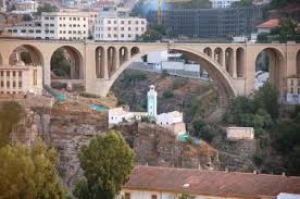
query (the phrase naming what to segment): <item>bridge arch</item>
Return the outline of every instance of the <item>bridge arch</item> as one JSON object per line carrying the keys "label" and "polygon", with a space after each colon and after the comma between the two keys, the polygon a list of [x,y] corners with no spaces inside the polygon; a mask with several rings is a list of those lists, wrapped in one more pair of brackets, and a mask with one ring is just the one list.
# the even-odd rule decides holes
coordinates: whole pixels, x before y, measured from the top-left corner
{"label": "bridge arch", "polygon": [[0,52],[0,67],[4,66],[3,65],[2,56]]}
{"label": "bridge arch", "polygon": [[236,50],[236,56],[237,72],[237,77],[243,77],[245,76],[244,72],[245,74],[245,52],[244,48],[240,47]]}
{"label": "bridge arch", "polygon": [[206,47],[205,49],[204,47],[203,53],[209,56],[210,57],[212,57],[212,49],[210,47]]}
{"label": "bridge arch", "polygon": [[284,96],[284,92],[286,88],[286,84],[285,80],[286,74],[286,64],[285,57],[282,52],[278,49],[273,47],[266,47],[261,49],[255,57],[255,61],[256,65],[258,64],[258,60],[260,56],[265,56],[267,59],[266,66],[268,70],[269,74],[269,78],[268,81],[279,89],[282,98]]}
{"label": "bridge arch", "polygon": [[55,48],[51,54],[50,64],[51,70],[56,67],[54,57],[56,53],[60,51],[60,52],[64,53],[65,57],[66,57],[67,61],[70,65],[69,78],[72,79],[84,79],[85,72],[84,71],[84,61],[83,56],[79,50],[74,47],[66,45],[64,45],[56,48]]}
{"label": "bridge arch", "polygon": [[119,64],[121,65],[125,63],[127,60],[128,62],[129,56],[128,48],[124,46],[122,46],[119,50],[119,55],[120,59],[119,62],[120,60]]}
{"label": "bridge arch", "polygon": [[224,61],[224,53],[222,48],[218,47],[214,50],[214,60],[215,60],[222,66],[225,64],[223,63]]}
{"label": "bridge arch", "polygon": [[226,70],[230,75],[231,76],[233,77],[234,75],[235,70],[234,67],[234,52],[233,48],[230,47],[226,49],[225,52],[225,62]]}
{"label": "bridge arch", "polygon": [[140,49],[139,48],[135,46],[136,47],[132,47],[130,51],[131,57],[132,57],[140,53]]}
{"label": "bridge arch", "polygon": [[[39,49],[32,45],[25,44],[15,47],[9,54],[9,65],[11,66],[15,66],[19,61],[23,61],[25,64],[29,64],[35,66],[40,66],[44,67],[44,59],[43,55]],[[23,52],[25,56],[24,57],[22,56]]]}
{"label": "bridge arch", "polygon": [[296,55],[296,74],[299,75],[300,75],[300,51],[299,49]]}
{"label": "bridge arch", "polygon": [[177,48],[166,48],[162,49],[148,50],[137,54],[129,60],[122,65],[113,75],[110,79],[110,82],[107,88],[106,94],[108,92],[115,81],[120,75],[128,66],[139,58],[140,58],[148,54],[153,51],[157,51],[172,50],[178,52],[183,53],[188,56],[187,57],[200,64],[210,75],[210,76],[216,84],[220,91],[222,96],[230,97],[234,97],[238,94],[237,93],[233,85],[232,79],[231,78],[226,71],[225,71],[208,56],[204,53],[189,49]]}

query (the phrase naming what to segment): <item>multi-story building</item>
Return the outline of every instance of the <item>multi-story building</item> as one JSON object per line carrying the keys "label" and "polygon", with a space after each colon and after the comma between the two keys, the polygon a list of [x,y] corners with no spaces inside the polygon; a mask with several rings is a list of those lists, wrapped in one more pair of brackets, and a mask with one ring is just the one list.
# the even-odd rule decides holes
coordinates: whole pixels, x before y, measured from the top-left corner
{"label": "multi-story building", "polygon": [[0,97],[2,98],[19,97],[24,97],[26,93],[31,92],[29,93],[34,93],[38,95],[42,94],[43,87],[42,80],[42,67],[40,66],[31,66],[33,65],[28,66],[26,65],[22,62],[17,62],[14,66],[6,67],[0,67]]}
{"label": "multi-story building", "polygon": [[20,0],[14,3],[14,4],[16,8],[15,12],[29,13],[36,12],[37,12],[38,3],[36,1],[30,0]]}
{"label": "multi-story building", "polygon": [[212,4],[212,8],[226,8],[230,7],[233,2],[241,1],[239,0],[210,0],[211,4]]}
{"label": "multi-story building", "polygon": [[22,23],[17,25],[9,29],[13,36],[20,36],[37,38],[48,39],[88,39],[89,23],[88,25],[89,19],[89,13],[85,12],[54,12],[52,13],[42,13],[41,17],[38,21]]}
{"label": "multi-story building", "polygon": [[[252,6],[254,7],[242,8],[212,9],[190,9],[168,10],[164,10],[162,15],[163,17],[162,24],[166,30],[169,35],[176,36],[182,36],[200,38],[226,38],[236,36],[249,35],[256,30],[256,25],[262,22],[263,6]],[[150,26],[153,26],[157,24],[157,11],[150,11],[147,18]]]}
{"label": "multi-story building", "polygon": [[114,11],[104,11],[102,12],[101,12],[96,20],[95,25],[94,38],[95,40],[118,41],[125,41],[136,40],[137,37],[141,35],[145,32],[147,27],[147,23],[146,19],[142,18],[134,17],[129,17],[126,13],[122,12]]}

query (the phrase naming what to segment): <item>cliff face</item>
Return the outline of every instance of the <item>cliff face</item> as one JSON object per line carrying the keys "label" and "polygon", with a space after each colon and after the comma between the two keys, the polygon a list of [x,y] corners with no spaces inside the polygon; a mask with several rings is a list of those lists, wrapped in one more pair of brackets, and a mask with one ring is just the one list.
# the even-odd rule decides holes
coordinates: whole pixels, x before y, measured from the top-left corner
{"label": "cliff face", "polygon": [[[47,144],[55,146],[59,154],[60,162],[58,166],[59,171],[64,181],[68,186],[73,187],[77,180],[82,174],[77,154],[81,146],[87,144],[92,136],[98,135],[107,131],[107,116],[95,112],[91,113],[62,111],[61,107],[57,110],[52,110],[51,115],[49,110],[36,109],[27,113],[27,118],[14,128],[12,135],[13,141],[20,141],[29,145],[39,136],[43,138]],[[218,152],[203,141],[199,147],[192,144],[177,142],[175,136],[169,131],[156,125],[144,123],[138,124],[127,124],[118,126],[112,129],[121,131],[127,142],[134,150],[136,154],[136,164],[145,164],[161,166],[171,166],[191,168],[212,169],[219,169]]]}

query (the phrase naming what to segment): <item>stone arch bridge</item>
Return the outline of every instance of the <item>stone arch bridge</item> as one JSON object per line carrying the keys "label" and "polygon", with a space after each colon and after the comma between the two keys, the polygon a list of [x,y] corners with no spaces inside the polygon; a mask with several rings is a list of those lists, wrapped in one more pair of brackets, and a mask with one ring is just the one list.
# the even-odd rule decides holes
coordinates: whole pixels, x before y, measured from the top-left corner
{"label": "stone arch bridge", "polygon": [[168,50],[172,50],[183,53],[191,59],[197,62],[208,72],[223,96],[230,97],[234,97],[240,95],[249,95],[254,90],[255,84],[256,61],[261,51],[266,52],[269,56],[269,60],[270,82],[277,85],[283,97],[286,91],[286,77],[300,73],[300,45],[295,43],[279,44],[228,43],[149,43],[127,42],[105,42],[83,41],[43,40],[37,40],[10,38],[0,38],[0,67],[15,67],[11,62],[12,55],[18,47],[25,48],[30,54],[33,65],[40,65],[43,69],[43,82],[46,86],[51,84],[51,73],[50,64],[53,53],[58,49],[62,48],[74,55],[72,59],[73,63],[75,69],[70,69],[78,75],[72,76],[72,80],[84,83],[86,92],[103,96],[106,96],[114,82],[122,72],[125,69],[133,62],[152,51]]}

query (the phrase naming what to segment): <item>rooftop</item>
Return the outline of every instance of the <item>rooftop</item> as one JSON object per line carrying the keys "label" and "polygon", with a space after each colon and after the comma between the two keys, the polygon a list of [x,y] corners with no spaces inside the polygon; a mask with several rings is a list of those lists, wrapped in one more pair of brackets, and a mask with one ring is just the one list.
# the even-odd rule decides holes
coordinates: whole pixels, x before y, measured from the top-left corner
{"label": "rooftop", "polygon": [[189,184],[188,191],[191,194],[210,196],[235,197],[245,197],[257,198],[262,196],[275,198],[278,194],[283,192],[286,193],[300,194],[300,177],[290,177],[279,175],[244,173],[231,172],[211,171],[203,171],[195,169],[185,169],[161,167],[143,166],[136,166],[133,173],[132,173],[128,182],[124,187],[128,189],[140,189],[172,192],[181,193],[187,190],[184,186],[185,184]]}
{"label": "rooftop", "polygon": [[278,27],[279,23],[279,20],[277,19],[271,19],[257,26],[257,28],[270,28],[270,29]]}

